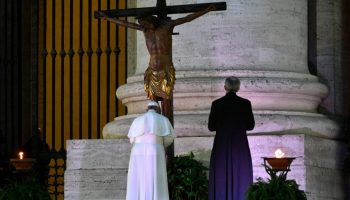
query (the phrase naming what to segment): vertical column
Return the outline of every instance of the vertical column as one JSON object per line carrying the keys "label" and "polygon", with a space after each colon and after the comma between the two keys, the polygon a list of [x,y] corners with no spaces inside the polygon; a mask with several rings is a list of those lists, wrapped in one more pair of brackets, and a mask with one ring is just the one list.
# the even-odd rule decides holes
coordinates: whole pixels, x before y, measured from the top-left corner
{"label": "vertical column", "polygon": [[[284,131],[307,128],[321,136],[333,138],[338,137],[337,126],[324,116],[317,114],[317,107],[328,91],[325,85],[319,83],[317,77],[309,74],[307,64],[307,2],[302,0],[276,2],[272,0],[265,0],[261,1],[253,0],[245,1],[241,0],[227,2],[227,10],[209,13],[193,21],[174,28],[180,35],[173,35],[173,60],[176,71],[176,81],[174,93],[175,128],[179,136],[194,136],[213,135],[207,131],[205,126],[211,102],[224,94],[223,83],[226,76],[237,76],[242,80],[242,87],[238,94],[251,100],[254,108],[257,124],[254,133]],[[118,88],[117,96],[127,106],[129,115],[119,119],[123,120],[135,114],[143,112],[146,104],[146,98],[143,89],[143,74],[147,66],[149,57],[142,32],[138,32],[136,37],[137,49],[135,54],[136,66],[135,75],[129,77],[126,85]],[[144,7],[148,5],[155,5],[156,1],[138,1],[138,7]],[[120,122],[118,133],[126,133],[128,126],[124,122]],[[104,137],[112,132],[107,125],[104,130]],[[182,15],[171,15],[173,19],[184,16]],[[189,4],[197,2],[191,1],[185,1]],[[117,118],[113,123],[119,123]],[[169,2],[169,5],[177,3]]]}

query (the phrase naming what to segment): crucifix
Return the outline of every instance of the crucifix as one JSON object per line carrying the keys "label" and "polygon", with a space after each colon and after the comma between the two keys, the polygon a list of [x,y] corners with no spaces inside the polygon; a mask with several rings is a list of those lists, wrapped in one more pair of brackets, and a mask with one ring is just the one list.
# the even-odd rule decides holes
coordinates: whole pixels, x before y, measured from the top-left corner
{"label": "crucifix", "polygon": [[[95,18],[107,20],[122,26],[142,31],[144,33],[147,49],[150,55],[149,65],[144,74],[144,87],[149,99],[161,102],[162,108],[162,114],[167,117],[173,125],[173,90],[175,82],[175,71],[172,60],[172,36],[174,27],[191,21],[211,11],[226,10],[226,2],[210,3],[194,4],[170,6],[166,6],[166,0],[157,0],[156,7],[134,8],[119,10],[113,10],[95,11]],[[118,19],[118,17],[129,17],[134,16],[138,19],[138,23],[134,23]],[[180,14],[182,13],[192,13],[184,17],[175,19],[174,20],[167,16],[169,14]]]}

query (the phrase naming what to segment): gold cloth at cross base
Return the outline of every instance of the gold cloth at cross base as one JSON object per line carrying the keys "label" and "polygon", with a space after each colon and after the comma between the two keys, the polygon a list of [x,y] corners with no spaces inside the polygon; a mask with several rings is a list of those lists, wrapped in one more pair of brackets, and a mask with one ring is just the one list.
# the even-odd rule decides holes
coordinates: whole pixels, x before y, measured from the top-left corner
{"label": "gold cloth at cross base", "polygon": [[147,92],[147,97],[153,100],[159,100],[159,98],[166,99],[171,99],[173,90],[174,89],[175,79],[175,70],[173,66],[170,66],[165,69],[157,71],[154,70],[150,67],[147,68],[144,75],[144,87],[146,94]]}

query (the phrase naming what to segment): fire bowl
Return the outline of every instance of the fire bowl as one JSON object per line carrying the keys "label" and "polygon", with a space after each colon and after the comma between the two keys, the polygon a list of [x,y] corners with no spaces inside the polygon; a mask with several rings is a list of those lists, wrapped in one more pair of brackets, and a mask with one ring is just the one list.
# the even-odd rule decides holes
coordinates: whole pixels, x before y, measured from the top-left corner
{"label": "fire bowl", "polygon": [[10,163],[15,167],[17,171],[22,171],[31,170],[36,160],[37,159],[29,158],[26,158],[22,159],[10,159]]}
{"label": "fire bowl", "polygon": [[296,157],[289,157],[277,158],[269,157],[271,158],[266,157],[262,158],[270,165],[273,170],[289,170],[289,168],[292,162],[295,158]]}

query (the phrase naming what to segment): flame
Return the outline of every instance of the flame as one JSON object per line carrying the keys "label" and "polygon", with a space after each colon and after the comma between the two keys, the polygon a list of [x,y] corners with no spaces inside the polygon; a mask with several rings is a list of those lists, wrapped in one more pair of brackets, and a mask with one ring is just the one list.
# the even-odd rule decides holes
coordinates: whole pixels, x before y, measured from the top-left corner
{"label": "flame", "polygon": [[22,160],[24,156],[24,153],[23,152],[19,152],[19,154],[18,154],[20,159]]}
{"label": "flame", "polygon": [[277,149],[275,152],[276,159],[277,158],[281,158],[286,154],[284,153],[283,152],[281,149]]}

